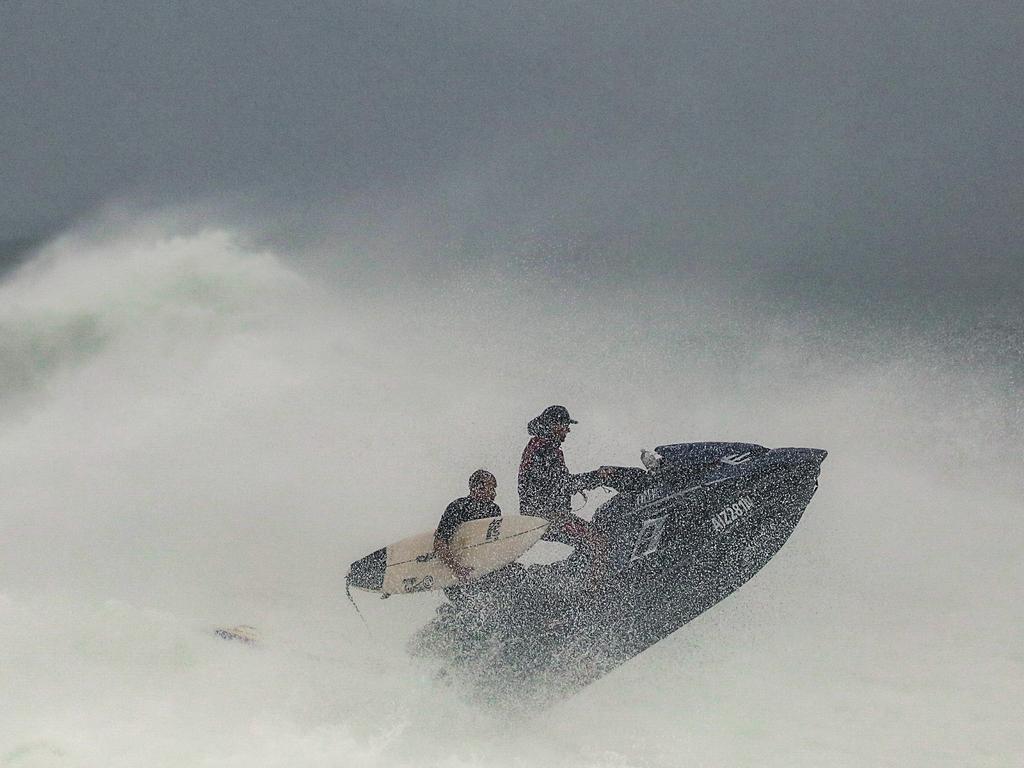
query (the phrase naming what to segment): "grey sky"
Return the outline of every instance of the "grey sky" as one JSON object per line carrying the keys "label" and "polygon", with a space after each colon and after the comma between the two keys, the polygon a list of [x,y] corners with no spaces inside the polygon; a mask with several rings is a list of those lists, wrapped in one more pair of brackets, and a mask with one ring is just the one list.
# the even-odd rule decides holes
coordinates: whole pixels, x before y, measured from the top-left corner
{"label": "grey sky", "polygon": [[1004,303],[1020,297],[1024,158],[1020,85],[1024,80],[1024,10],[1014,2],[513,3],[161,2],[52,3],[9,0],[0,6],[0,241],[41,236],[113,199],[175,204],[206,200],[259,220],[267,233],[323,230],[355,218],[367,229],[395,226],[385,211],[402,208],[414,239],[416,226],[454,262],[502,261],[513,251],[588,273],[738,282],[781,296],[815,295],[882,303],[918,296],[971,304]]}

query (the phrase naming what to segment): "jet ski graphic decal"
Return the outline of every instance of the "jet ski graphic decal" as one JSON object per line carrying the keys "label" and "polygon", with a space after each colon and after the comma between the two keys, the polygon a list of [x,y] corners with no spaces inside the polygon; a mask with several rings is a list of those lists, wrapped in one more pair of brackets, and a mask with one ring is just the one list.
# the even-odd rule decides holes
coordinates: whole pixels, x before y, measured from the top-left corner
{"label": "jet ski graphic decal", "polygon": [[720,462],[735,466],[746,462],[751,459],[751,452],[744,452],[723,457]]}
{"label": "jet ski graphic decal", "polygon": [[668,515],[663,515],[659,517],[649,519],[643,522],[629,562],[633,562],[656,552],[657,553]]}

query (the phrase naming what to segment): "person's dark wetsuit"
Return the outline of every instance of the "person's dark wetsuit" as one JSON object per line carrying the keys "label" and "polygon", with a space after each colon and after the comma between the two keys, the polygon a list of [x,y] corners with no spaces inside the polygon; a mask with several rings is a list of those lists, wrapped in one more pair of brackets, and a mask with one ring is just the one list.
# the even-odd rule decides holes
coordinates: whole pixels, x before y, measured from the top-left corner
{"label": "person's dark wetsuit", "polygon": [[478,519],[501,516],[501,511],[497,504],[490,502],[475,499],[469,496],[456,499],[449,504],[442,516],[435,532],[435,538],[440,538],[450,544],[452,537],[457,529],[462,523]]}

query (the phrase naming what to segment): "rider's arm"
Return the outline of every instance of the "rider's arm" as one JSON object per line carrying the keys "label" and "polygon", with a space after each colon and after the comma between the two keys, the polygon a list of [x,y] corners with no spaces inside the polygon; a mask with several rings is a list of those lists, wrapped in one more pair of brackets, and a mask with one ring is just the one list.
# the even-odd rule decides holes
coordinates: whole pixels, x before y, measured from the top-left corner
{"label": "rider's arm", "polygon": [[569,487],[574,494],[585,490],[591,490],[602,485],[605,478],[605,473],[600,470],[572,475],[569,476]]}
{"label": "rider's arm", "polygon": [[434,543],[434,550],[440,560],[451,569],[456,578],[461,580],[467,578],[472,572],[472,568],[461,565],[455,555],[451,550],[450,541],[440,536],[435,536]]}
{"label": "rider's arm", "polygon": [[451,539],[460,522],[459,510],[456,502],[452,502],[445,511],[435,532],[434,543],[434,550],[440,560],[451,569],[457,579],[462,580],[469,577],[472,572],[471,568],[461,565],[451,548]]}
{"label": "rider's arm", "polygon": [[589,472],[573,475],[569,475],[569,487],[572,493],[577,493],[584,490],[591,490],[606,484],[614,476],[615,467],[603,466],[596,470]]}

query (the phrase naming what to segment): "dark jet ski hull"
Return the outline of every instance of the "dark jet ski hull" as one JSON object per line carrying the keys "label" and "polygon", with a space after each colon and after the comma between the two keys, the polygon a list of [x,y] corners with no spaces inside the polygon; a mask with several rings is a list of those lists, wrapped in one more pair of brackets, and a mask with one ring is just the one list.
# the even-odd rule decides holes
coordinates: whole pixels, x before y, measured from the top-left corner
{"label": "dark jet ski hull", "polygon": [[733,592],[761,569],[789,538],[814,493],[825,451],[799,448],[769,450],[757,445],[733,443],[698,443],[659,447],[660,465],[652,471],[622,467],[612,484],[620,491],[596,511],[592,522],[604,535],[608,549],[594,561],[577,552],[564,561],[546,566],[514,567],[484,582],[456,609],[445,608],[413,638],[409,648],[414,654],[443,659],[456,675],[471,682],[478,692],[497,701],[528,706],[573,692],[661,640]]}

